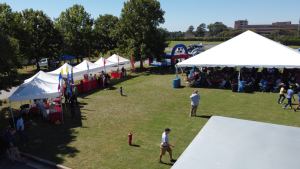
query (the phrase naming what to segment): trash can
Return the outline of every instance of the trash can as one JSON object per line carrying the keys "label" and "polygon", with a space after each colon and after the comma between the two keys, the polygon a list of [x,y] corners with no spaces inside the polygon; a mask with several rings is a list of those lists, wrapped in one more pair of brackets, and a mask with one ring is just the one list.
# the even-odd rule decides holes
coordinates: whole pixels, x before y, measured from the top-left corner
{"label": "trash can", "polygon": [[232,92],[237,92],[238,90],[238,85],[237,84],[233,84],[232,87]]}
{"label": "trash can", "polygon": [[181,86],[180,82],[180,78],[176,78],[174,79],[173,80],[173,88],[179,88]]}

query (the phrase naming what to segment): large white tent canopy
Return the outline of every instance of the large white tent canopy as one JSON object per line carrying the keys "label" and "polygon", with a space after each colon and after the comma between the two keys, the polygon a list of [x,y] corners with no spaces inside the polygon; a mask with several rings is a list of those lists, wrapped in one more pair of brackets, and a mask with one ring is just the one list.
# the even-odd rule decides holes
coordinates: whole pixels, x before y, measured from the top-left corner
{"label": "large white tent canopy", "polygon": [[291,169],[298,169],[300,165],[299,156],[300,158],[300,128],[266,123],[244,120],[230,118],[217,116],[212,116],[199,133],[190,144],[176,162],[171,169],[196,169],[200,168],[207,169],[280,169],[286,168]]}
{"label": "large white tent canopy", "polygon": [[34,76],[29,79],[25,80],[25,82],[21,85],[19,87],[9,98],[9,102],[11,102],[29,100],[44,98],[51,98],[60,97],[60,93],[58,90],[58,86],[59,82],[58,77],[53,76],[46,73],[42,71],[40,71]]}
{"label": "large white tent canopy", "polygon": [[119,64],[117,62],[113,62],[109,60],[102,57],[101,58],[97,60],[94,64],[96,64],[102,67],[103,66],[104,68],[104,60],[106,63],[105,64],[105,68],[116,66]]}
{"label": "large white tent canopy", "polygon": [[123,64],[130,63],[130,60],[124,58],[115,54],[114,54],[108,58],[106,59],[109,61],[113,62],[118,63],[118,58],[119,60],[119,64]]}
{"label": "large white tent canopy", "polygon": [[[67,77],[66,67],[67,68],[68,68],[69,75],[71,75],[72,66],[67,63],[66,63],[59,68],[53,71],[49,72],[48,73],[52,75],[59,76],[59,75],[61,71],[62,68],[63,71],[62,77],[63,75],[63,77]],[[86,71],[84,70],[79,69],[75,67],[73,67],[73,76],[82,75],[86,73]]]}
{"label": "large white tent canopy", "polygon": [[179,66],[186,66],[190,67],[194,66],[215,67],[254,67],[258,68],[262,67],[271,68],[273,67],[278,68],[300,68],[300,53],[286,46],[281,44],[248,30],[245,32],[215,47],[195,56],[177,64]]}
{"label": "large white tent canopy", "polygon": [[[88,71],[92,72],[94,71],[98,71],[105,68],[103,67],[105,66],[101,66],[86,60],[85,60],[73,68],[77,68],[83,70],[87,72]],[[89,68],[88,70],[87,66],[88,64]]]}

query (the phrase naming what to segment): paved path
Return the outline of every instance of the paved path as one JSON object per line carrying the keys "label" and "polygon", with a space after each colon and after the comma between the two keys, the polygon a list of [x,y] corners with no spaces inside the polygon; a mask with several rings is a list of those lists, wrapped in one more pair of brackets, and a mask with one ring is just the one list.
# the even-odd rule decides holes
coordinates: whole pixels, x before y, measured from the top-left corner
{"label": "paved path", "polygon": [[[2,90],[1,89],[0,100],[9,98],[12,94],[14,92],[19,88],[17,87],[11,87],[13,88],[9,91],[11,92],[7,92]],[[74,81],[81,80],[79,79],[83,79],[83,75],[78,75],[80,76],[76,76],[72,77],[74,78]],[[106,68],[107,73],[108,72],[112,72],[110,71],[112,70],[116,71],[118,67],[109,67],[111,68]],[[124,66],[124,68],[129,68],[131,67],[130,64],[124,64],[126,65],[120,65],[119,67],[121,70],[122,66]],[[92,72],[89,73],[100,75],[99,74],[99,72],[102,71],[101,69],[100,71]],[[135,65],[136,66],[140,66],[140,62],[135,62],[134,66]],[[148,60],[147,61],[146,59],[145,64],[148,64]]]}
{"label": "paved path", "polygon": [[11,165],[11,160],[10,160],[7,158],[2,158],[4,159],[0,159],[0,169],[54,169],[54,168],[47,165],[42,164],[36,161],[25,158],[23,158],[21,159],[27,162],[27,164],[25,165],[18,163],[17,163],[13,165]]}

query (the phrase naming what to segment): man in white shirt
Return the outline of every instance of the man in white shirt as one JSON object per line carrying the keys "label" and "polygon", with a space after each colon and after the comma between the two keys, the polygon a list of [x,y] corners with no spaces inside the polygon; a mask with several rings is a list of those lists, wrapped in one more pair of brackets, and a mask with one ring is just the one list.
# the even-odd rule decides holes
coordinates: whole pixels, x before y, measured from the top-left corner
{"label": "man in white shirt", "polygon": [[92,73],[91,75],[90,73],[89,80],[90,81],[94,80],[93,79]]}
{"label": "man in white shirt", "polygon": [[162,135],[162,141],[160,146],[161,150],[161,152],[159,156],[159,163],[164,164],[161,160],[163,154],[164,156],[166,151],[169,152],[170,160],[170,162],[176,162],[176,160],[172,159],[172,148],[171,150],[170,146],[173,147],[175,146],[169,143],[168,133],[169,134],[171,130],[169,128],[165,128],[165,132]]}
{"label": "man in white shirt", "polygon": [[19,133],[22,144],[24,142],[24,138],[23,137],[27,138],[26,139],[27,141],[28,137],[24,132],[23,134],[24,128],[24,123],[22,118],[21,115],[18,115],[17,126],[18,133]]}
{"label": "man in white shirt", "polygon": [[198,94],[198,90],[193,91],[195,92],[190,96],[190,99],[192,99],[191,104],[191,108],[190,115],[188,116],[192,117],[196,117],[196,113],[198,105],[199,105],[200,95]]}

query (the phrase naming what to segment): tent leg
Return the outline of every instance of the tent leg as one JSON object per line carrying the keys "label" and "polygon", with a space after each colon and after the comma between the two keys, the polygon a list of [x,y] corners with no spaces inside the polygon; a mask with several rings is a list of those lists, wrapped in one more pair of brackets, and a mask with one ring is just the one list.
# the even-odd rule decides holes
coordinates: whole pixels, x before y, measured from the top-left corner
{"label": "tent leg", "polygon": [[15,128],[16,128],[14,120],[13,111],[12,112],[11,102],[10,104],[11,112],[13,121],[14,127]]}
{"label": "tent leg", "polygon": [[176,65],[175,64],[176,74],[176,79],[178,79],[178,69]]}

